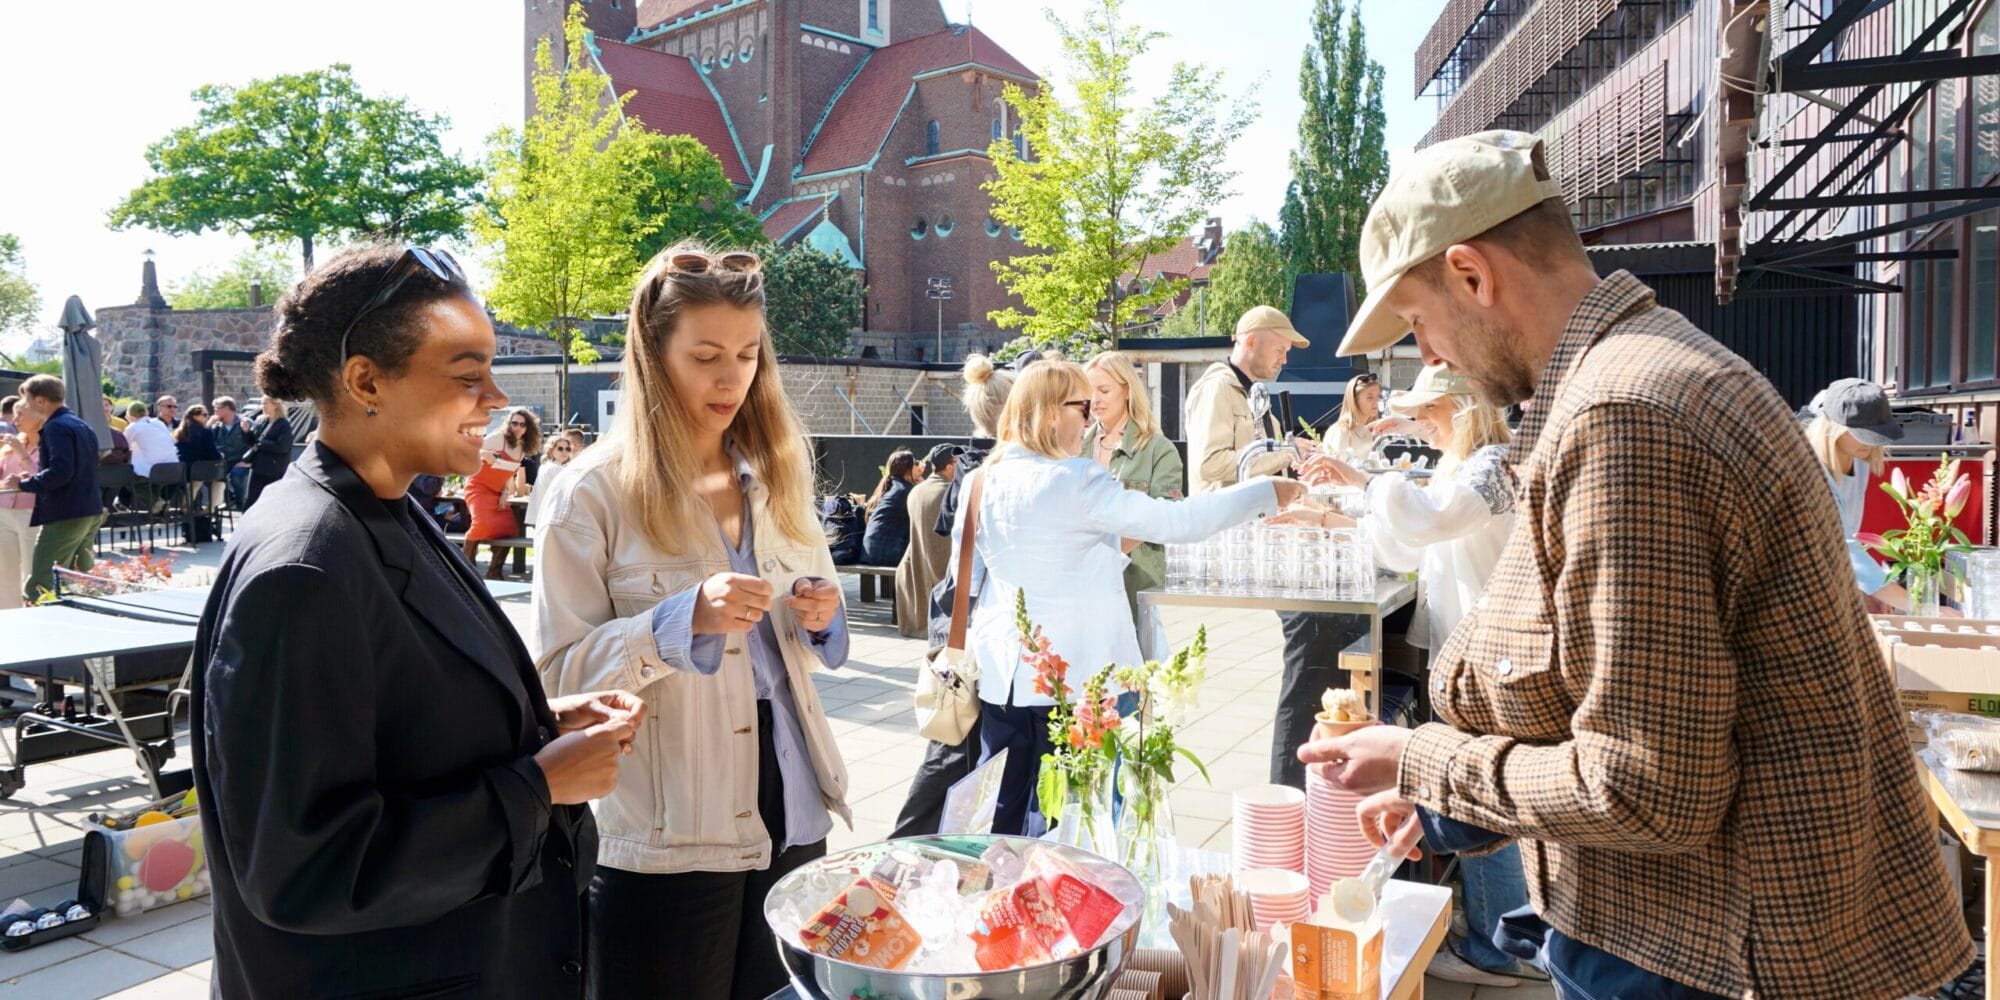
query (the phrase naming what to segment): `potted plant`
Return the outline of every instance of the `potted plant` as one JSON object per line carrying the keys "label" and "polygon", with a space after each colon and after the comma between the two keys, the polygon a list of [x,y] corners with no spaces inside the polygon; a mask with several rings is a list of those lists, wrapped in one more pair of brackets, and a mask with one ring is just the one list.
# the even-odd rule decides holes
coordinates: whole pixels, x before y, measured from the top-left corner
{"label": "potted plant", "polygon": [[1915,490],[1901,469],[1893,470],[1889,481],[1880,488],[1894,500],[1905,518],[1906,527],[1878,535],[1864,532],[1855,536],[1867,547],[1891,560],[1890,573],[1900,579],[1909,596],[1913,616],[1936,617],[1945,554],[1971,550],[1967,536],[1950,523],[1964,508],[1971,491],[1970,477],[1960,472],[1961,461],[1942,457],[1931,479]]}

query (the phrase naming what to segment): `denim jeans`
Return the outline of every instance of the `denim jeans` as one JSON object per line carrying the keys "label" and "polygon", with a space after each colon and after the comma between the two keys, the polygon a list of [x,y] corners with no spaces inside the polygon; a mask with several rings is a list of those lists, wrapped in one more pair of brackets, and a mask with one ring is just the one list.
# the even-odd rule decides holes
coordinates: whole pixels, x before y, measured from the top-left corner
{"label": "denim jeans", "polygon": [[1459,869],[1468,931],[1461,957],[1485,971],[1504,972],[1511,965],[1512,957],[1493,944],[1501,916],[1528,904],[1524,877],[1518,846],[1511,844],[1501,851],[1485,856],[1459,856]]}
{"label": "denim jeans", "polygon": [[1541,964],[1549,974],[1559,1000],[1721,1000],[1725,998],[1683,984],[1637,966],[1621,958],[1563,935],[1527,906],[1503,916],[1495,939],[1508,954]]}

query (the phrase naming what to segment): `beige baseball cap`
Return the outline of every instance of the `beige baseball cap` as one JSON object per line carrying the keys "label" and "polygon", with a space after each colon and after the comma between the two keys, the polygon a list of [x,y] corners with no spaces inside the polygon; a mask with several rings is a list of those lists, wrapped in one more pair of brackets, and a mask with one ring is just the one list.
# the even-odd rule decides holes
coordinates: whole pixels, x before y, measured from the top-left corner
{"label": "beige baseball cap", "polygon": [[1362,275],[1368,294],[1336,353],[1344,357],[1388,348],[1409,332],[1408,325],[1381,305],[1397,281],[1414,266],[1482,234],[1547,199],[1563,195],[1546,167],[1542,142],[1530,133],[1495,129],[1447,141],[1422,149],[1392,174],[1368,213],[1360,238],[1359,253]]}
{"label": "beige baseball cap", "polygon": [[1302,348],[1310,346],[1308,339],[1295,329],[1286,315],[1276,308],[1266,305],[1257,305],[1246,311],[1238,322],[1234,337],[1239,339],[1256,330],[1267,329],[1281,333],[1286,336],[1293,346]]}
{"label": "beige baseball cap", "polygon": [[1446,365],[1429,365],[1422,369],[1414,381],[1411,390],[1393,393],[1388,404],[1390,409],[1400,412],[1413,413],[1423,406],[1447,396],[1458,395],[1473,395],[1476,390],[1468,379],[1452,372]]}

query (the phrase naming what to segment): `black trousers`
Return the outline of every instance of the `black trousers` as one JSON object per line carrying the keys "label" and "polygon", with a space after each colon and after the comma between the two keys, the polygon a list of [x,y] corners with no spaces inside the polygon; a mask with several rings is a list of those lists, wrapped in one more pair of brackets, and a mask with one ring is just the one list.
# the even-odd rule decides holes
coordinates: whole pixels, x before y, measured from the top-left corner
{"label": "black trousers", "polygon": [[1279,613],[1285,637],[1283,679],[1274,722],[1270,782],[1304,789],[1305,765],[1297,758],[1297,747],[1309,740],[1325,689],[1349,686],[1349,673],[1338,666],[1340,652],[1369,631],[1369,619],[1355,616],[1299,613]]}
{"label": "black trousers", "polygon": [[1002,706],[983,701],[980,727],[981,761],[989,759],[1003,748],[1010,751],[1003,771],[996,803],[992,833],[1004,835],[1039,836],[1049,827],[1048,819],[1041,814],[1037,792],[1039,769],[1042,756],[1053,749],[1048,734],[1048,720],[1053,707],[1022,707],[1011,704],[1011,694],[1008,705]]}
{"label": "black trousers", "polygon": [[964,741],[955,745],[930,742],[911,784],[891,838],[931,835],[939,832],[946,795],[951,786],[972,773],[981,759],[980,723],[975,720]]}
{"label": "black trousers", "polygon": [[652,1000],[668,996],[683,1000],[763,1000],[788,984],[775,942],[763,915],[763,903],[771,887],[785,875],[826,853],[825,840],[777,852],[786,832],[782,788],[768,702],[759,701],[759,809],[776,853],[770,868],[759,871],[642,874],[599,866],[589,891],[591,946],[588,952],[586,996],[592,1000]]}

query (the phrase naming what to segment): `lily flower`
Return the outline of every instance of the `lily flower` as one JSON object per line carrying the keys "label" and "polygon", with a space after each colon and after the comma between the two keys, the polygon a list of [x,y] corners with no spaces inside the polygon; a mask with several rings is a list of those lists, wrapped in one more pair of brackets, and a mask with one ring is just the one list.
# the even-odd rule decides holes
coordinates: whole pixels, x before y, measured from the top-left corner
{"label": "lily flower", "polygon": [[1909,494],[1909,481],[1901,467],[1891,470],[1890,484],[1897,498],[1907,498]]}
{"label": "lily flower", "polygon": [[1971,484],[1969,478],[1961,477],[1956,481],[1947,494],[1945,501],[1945,518],[1950,519],[1956,518],[1963,510],[1969,498]]}

